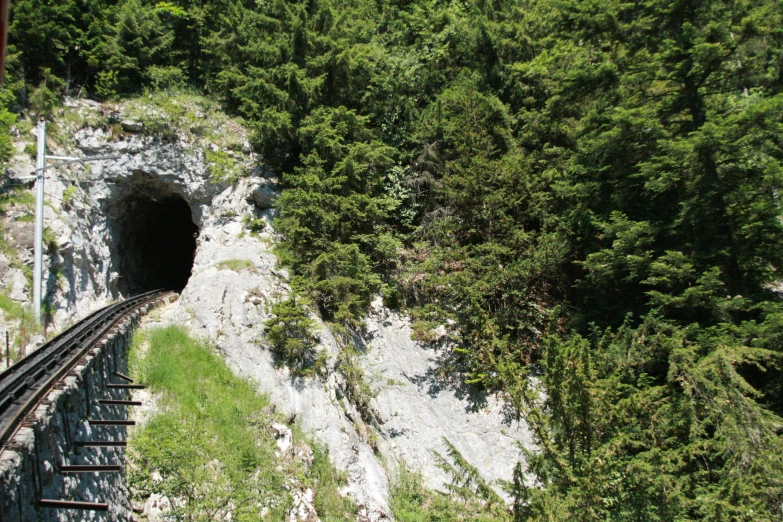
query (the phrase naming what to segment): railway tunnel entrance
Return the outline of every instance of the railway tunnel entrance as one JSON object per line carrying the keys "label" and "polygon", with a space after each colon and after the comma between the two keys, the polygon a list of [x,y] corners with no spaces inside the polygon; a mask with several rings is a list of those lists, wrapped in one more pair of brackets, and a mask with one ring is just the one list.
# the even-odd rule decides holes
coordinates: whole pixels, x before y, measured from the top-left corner
{"label": "railway tunnel entrance", "polygon": [[112,251],[113,263],[119,275],[117,290],[126,296],[160,288],[172,289],[179,292],[185,287],[191,275],[199,229],[193,221],[191,208],[181,194],[177,193],[174,187],[144,173],[136,173],[122,189],[111,205],[110,220],[113,247]]}

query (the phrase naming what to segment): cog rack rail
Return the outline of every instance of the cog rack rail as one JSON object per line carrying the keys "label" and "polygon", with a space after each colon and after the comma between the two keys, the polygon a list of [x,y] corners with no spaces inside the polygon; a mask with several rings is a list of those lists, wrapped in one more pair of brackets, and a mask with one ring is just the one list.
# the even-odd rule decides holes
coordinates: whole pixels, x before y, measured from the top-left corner
{"label": "cog rack rail", "polygon": [[41,400],[51,391],[54,385],[68,374],[93,347],[100,340],[129,314],[171,292],[167,290],[154,290],[108,306],[88,316],[22,359],[0,374],[0,450],[9,441],[28,415],[32,413]]}

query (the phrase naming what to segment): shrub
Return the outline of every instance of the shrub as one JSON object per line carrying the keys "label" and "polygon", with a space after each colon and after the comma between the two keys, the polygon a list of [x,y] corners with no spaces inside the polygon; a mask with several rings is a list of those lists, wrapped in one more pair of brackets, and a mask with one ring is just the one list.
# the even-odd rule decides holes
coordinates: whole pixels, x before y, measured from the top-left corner
{"label": "shrub", "polygon": [[390,507],[396,520],[400,522],[438,522],[442,521],[457,522],[501,522],[510,521],[511,517],[503,511],[493,511],[475,498],[468,501],[463,501],[442,493],[428,491],[424,486],[421,475],[403,467],[398,472],[390,487]]}
{"label": "shrub", "polygon": [[[16,115],[4,108],[0,108],[0,166],[10,160],[14,153],[14,149],[13,142],[9,133],[10,128],[16,122]],[[0,94],[0,100],[3,98]]]}
{"label": "shrub", "polygon": [[345,387],[344,391],[346,396],[357,409],[365,422],[372,424],[377,422],[376,415],[369,402],[377,396],[377,392],[368,383],[363,370],[358,363],[356,350],[350,346],[346,346],[341,350],[338,362],[338,369],[345,379]]}
{"label": "shrub", "polygon": [[31,108],[33,112],[39,115],[46,116],[50,114],[60,101],[60,92],[65,82],[53,75],[49,69],[44,69],[42,74],[44,79],[32,92],[29,99]]}
{"label": "shrub", "polygon": [[248,214],[243,220],[244,225],[251,231],[251,234],[256,234],[265,230],[267,225],[266,220],[259,218],[255,218]]}
{"label": "shrub", "polygon": [[97,76],[97,80],[95,86],[96,94],[105,100],[110,100],[117,97],[117,91],[119,84],[118,73],[116,70],[100,71]]}
{"label": "shrub", "polygon": [[292,296],[287,299],[272,305],[272,314],[275,316],[266,322],[267,331],[266,336],[279,360],[287,365],[295,375],[309,375],[317,372],[322,373],[326,363],[316,352],[315,348],[320,339],[314,334],[315,322],[310,318],[305,301],[301,298],[297,300],[296,296]]}
{"label": "shrub", "polygon": [[181,68],[170,66],[151,66],[148,72],[154,88],[157,90],[175,90],[181,88],[185,83],[185,75]]}

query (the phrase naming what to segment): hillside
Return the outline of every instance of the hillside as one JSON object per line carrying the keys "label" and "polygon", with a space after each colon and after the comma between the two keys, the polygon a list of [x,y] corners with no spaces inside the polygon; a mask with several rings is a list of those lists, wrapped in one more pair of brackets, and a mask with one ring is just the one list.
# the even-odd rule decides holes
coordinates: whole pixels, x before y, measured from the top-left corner
{"label": "hillside", "polygon": [[[779,195],[783,172],[783,7],[773,1],[605,0],[281,0],[192,2],[22,0],[12,1],[8,68],[0,124],[7,129],[40,115],[52,118],[65,96],[109,102],[140,97],[206,96],[249,129],[249,147],[273,170],[282,191],[275,201],[278,258],[290,269],[292,293],[273,305],[265,326],[272,350],[296,376],[312,377],[320,372],[313,312],[340,345],[347,346],[366,333],[378,294],[386,306],[412,316],[414,340],[440,347],[439,379],[500,396],[513,416],[528,422],[538,450],[526,452],[509,487],[517,520],[780,520],[783,495],[783,376],[781,368],[783,233]],[[343,375],[351,375],[356,355],[347,350],[338,362]],[[468,480],[470,495],[491,503],[489,492]],[[12,157],[11,138],[0,138],[0,160]],[[360,383],[347,391],[361,412],[363,405]]]}

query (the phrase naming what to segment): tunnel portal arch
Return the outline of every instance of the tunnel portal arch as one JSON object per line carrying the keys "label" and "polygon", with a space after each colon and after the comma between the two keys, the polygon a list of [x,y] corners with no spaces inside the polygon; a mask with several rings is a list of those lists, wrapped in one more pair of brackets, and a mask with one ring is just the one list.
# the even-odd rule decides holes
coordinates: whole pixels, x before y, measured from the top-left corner
{"label": "tunnel portal arch", "polygon": [[117,291],[126,297],[147,291],[162,288],[180,291],[185,287],[191,275],[196,250],[199,228],[194,222],[190,206],[176,186],[144,173],[136,171],[119,189],[109,205],[109,228],[112,239],[112,261],[118,276]]}

